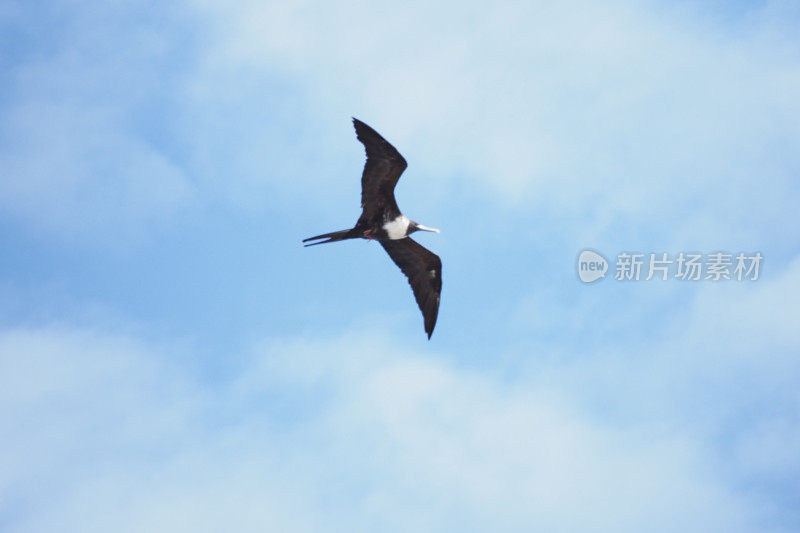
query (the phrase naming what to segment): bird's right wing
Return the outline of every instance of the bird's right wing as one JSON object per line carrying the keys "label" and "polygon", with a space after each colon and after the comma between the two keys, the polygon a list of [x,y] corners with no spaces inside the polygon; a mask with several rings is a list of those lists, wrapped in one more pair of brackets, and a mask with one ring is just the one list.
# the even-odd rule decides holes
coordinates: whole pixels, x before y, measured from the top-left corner
{"label": "bird's right wing", "polygon": [[371,221],[388,210],[391,219],[401,214],[394,198],[394,189],[401,175],[408,165],[405,160],[395,148],[371,127],[357,119],[353,118],[353,122],[358,140],[364,145],[367,158],[362,175],[362,199],[361,204],[363,211],[361,218],[367,221]]}
{"label": "bird's right wing", "polygon": [[395,263],[407,277],[418,305],[423,315],[425,331],[430,339],[437,320],[442,286],[442,264],[440,258],[409,237],[396,240],[379,240],[381,244]]}

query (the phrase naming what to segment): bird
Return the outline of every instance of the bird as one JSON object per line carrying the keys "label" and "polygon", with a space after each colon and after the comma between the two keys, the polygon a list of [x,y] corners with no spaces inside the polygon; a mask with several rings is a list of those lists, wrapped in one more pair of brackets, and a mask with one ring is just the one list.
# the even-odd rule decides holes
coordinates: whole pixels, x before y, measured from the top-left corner
{"label": "bird", "polygon": [[401,175],[407,167],[407,163],[399,151],[372,128],[360,120],[352,118],[357,138],[365,146],[366,160],[361,179],[361,214],[353,228],[323,234],[303,239],[305,247],[359,238],[370,240],[377,240],[408,280],[424,320],[424,328],[429,341],[437,321],[442,285],[442,263],[439,257],[409,237],[413,232],[422,231],[441,233],[438,229],[425,226],[410,219],[401,212],[395,199],[394,190]]}

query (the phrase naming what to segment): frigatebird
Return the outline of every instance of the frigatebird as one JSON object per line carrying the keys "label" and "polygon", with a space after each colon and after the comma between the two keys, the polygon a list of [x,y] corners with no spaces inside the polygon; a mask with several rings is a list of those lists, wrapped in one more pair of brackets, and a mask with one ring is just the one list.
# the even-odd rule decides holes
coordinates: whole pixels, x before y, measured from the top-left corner
{"label": "frigatebird", "polygon": [[394,189],[401,175],[407,166],[407,162],[395,148],[371,127],[357,119],[352,118],[357,138],[365,147],[367,157],[361,178],[362,192],[361,202],[362,212],[353,228],[324,234],[304,239],[303,242],[318,241],[303,246],[311,246],[357,238],[378,241],[407,278],[423,316],[425,332],[430,340],[437,320],[442,284],[442,264],[440,258],[409,237],[414,231],[427,231],[439,233],[438,229],[426,227],[408,218],[400,212],[394,196]]}

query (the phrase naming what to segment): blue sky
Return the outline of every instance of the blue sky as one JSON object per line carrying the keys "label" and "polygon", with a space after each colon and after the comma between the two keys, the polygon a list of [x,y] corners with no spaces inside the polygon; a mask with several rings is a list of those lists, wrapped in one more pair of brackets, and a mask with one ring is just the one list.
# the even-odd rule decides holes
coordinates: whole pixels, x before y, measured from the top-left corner
{"label": "blue sky", "polygon": [[[792,2],[502,2],[490,7],[469,3],[159,2],[6,2],[0,4],[0,327],[0,529],[7,531],[427,530],[432,531],[797,531],[800,494],[800,225],[796,221],[800,165],[800,9]],[[378,245],[360,241],[302,249],[301,238],[350,226],[357,216],[363,150],[352,132],[351,115],[372,125],[401,150],[410,164],[395,193],[408,217],[443,230],[417,239],[442,257],[444,286],[437,330],[428,342],[408,285]],[[613,260],[617,252],[761,252],[765,259],[757,282],[578,282],[574,261],[582,248],[597,249]]]}

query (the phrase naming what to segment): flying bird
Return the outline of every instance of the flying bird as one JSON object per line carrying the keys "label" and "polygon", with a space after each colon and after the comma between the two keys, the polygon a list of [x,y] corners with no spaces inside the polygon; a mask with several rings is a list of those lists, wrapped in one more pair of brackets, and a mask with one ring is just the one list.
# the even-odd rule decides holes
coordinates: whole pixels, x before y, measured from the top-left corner
{"label": "flying bird", "polygon": [[367,157],[361,180],[362,191],[361,200],[362,213],[353,228],[315,236],[303,240],[306,247],[349,239],[360,238],[378,241],[407,278],[423,316],[425,332],[430,340],[437,320],[442,284],[442,264],[440,258],[409,237],[412,232],[427,231],[439,233],[438,229],[426,227],[406,217],[399,209],[394,196],[394,189],[407,164],[405,160],[397,150],[371,127],[357,119],[352,118],[357,138],[365,147]]}

